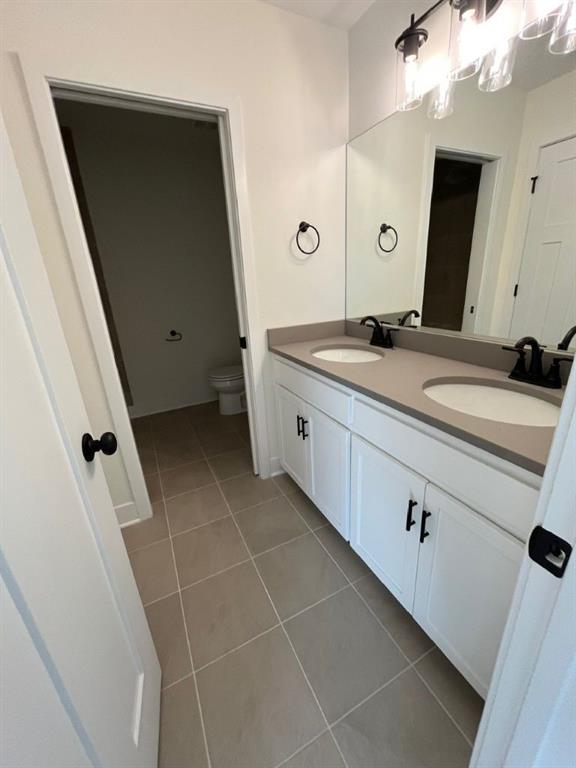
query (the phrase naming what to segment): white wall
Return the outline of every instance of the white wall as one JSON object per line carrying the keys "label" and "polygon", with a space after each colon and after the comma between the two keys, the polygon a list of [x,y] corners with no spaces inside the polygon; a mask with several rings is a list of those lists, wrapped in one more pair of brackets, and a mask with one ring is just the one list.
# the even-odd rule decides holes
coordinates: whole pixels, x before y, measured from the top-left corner
{"label": "white wall", "polygon": [[[240,363],[239,337],[220,150],[217,124],[69,101],[58,100],[60,124],[70,127],[94,229],[104,276],[133,399],[131,415],[142,415],[217,399],[207,380],[211,367]],[[165,342],[171,328],[184,334],[181,342]]]}
{"label": "white wall", "polygon": [[[93,428],[95,434],[110,428],[111,420],[77,290],[18,61],[11,51],[33,58],[47,75],[57,70],[70,79],[194,101],[199,92],[222,92],[240,100],[245,138],[246,181],[248,190],[258,298],[259,331],[253,342],[263,346],[267,327],[327,320],[343,317],[344,308],[345,146],[348,120],[347,33],[254,0],[195,0],[191,2],[64,2],[60,0],[2,2],[2,109]],[[291,239],[303,217],[317,226],[322,234],[322,249],[304,263],[292,256]],[[115,505],[131,500],[119,452],[105,464]],[[256,376],[264,377],[268,398],[268,420],[272,456],[277,452],[269,359]]]}

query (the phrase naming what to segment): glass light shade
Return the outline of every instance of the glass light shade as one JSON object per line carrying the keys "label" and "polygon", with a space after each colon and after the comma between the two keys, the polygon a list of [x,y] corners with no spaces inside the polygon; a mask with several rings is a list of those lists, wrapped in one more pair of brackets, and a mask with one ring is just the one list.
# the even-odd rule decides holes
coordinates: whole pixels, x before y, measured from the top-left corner
{"label": "glass light shade", "polygon": [[465,79],[474,75],[479,71],[482,62],[481,49],[481,28],[486,16],[485,0],[451,0],[449,58],[450,79],[455,81]]}
{"label": "glass light shade", "polygon": [[509,85],[512,79],[512,73],[514,65],[518,43],[518,38],[514,37],[500,43],[491,51],[486,55],[479,78],[478,86],[481,91],[490,92],[495,92]]}
{"label": "glass light shade", "polygon": [[562,5],[550,37],[548,48],[551,53],[556,54],[565,54],[570,53],[576,50],[576,0],[566,0]]}
{"label": "glass light shade", "polygon": [[526,40],[539,38],[549,33],[553,28],[560,11],[560,5],[559,0],[524,0],[523,6],[520,37]]}
{"label": "glass light shade", "polygon": [[422,102],[423,98],[420,80],[420,72],[419,63],[417,58],[405,62],[401,51],[397,52],[396,73],[396,106],[399,111],[407,111],[418,107]]}
{"label": "glass light shade", "polygon": [[454,110],[454,96],[455,82],[446,77],[431,91],[429,97],[427,114],[429,118],[436,119],[442,119],[451,115]]}

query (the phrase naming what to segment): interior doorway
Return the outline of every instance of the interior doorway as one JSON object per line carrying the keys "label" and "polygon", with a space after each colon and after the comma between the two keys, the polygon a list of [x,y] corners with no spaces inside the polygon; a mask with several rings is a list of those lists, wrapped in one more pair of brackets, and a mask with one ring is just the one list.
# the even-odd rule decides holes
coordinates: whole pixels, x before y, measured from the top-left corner
{"label": "interior doorway", "polygon": [[[67,90],[54,87],[52,94],[74,192],[89,252],[91,264],[124,401],[130,418],[151,502],[155,495],[152,475],[235,451],[230,466],[248,466],[257,474],[257,451],[248,413],[252,383],[250,372],[243,364],[241,328],[246,328],[232,243],[234,239],[226,187],[225,149],[222,145],[222,126],[218,115]],[[198,433],[197,425],[210,421],[214,429]],[[142,438],[155,424],[153,445]]]}
{"label": "interior doorway", "polygon": [[[477,205],[482,171],[482,166],[478,161],[437,155],[435,160],[428,237],[422,320],[422,325],[456,331],[462,330],[465,309]],[[472,304],[467,311],[475,312]]]}

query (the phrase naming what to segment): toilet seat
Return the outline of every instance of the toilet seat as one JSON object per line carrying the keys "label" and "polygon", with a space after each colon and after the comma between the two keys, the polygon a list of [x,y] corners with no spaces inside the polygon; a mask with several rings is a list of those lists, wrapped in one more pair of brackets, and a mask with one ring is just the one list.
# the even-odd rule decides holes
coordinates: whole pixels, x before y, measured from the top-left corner
{"label": "toilet seat", "polygon": [[209,378],[217,381],[222,380],[234,381],[243,378],[244,374],[242,365],[236,365],[234,366],[224,366],[213,369],[209,372]]}

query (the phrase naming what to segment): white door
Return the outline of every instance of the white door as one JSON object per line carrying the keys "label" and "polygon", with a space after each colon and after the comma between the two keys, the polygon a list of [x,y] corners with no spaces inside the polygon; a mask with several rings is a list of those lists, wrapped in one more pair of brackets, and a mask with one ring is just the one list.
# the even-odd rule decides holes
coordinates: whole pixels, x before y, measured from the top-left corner
{"label": "white door", "polygon": [[408,611],[412,610],[418,561],[420,520],[424,498],[425,482],[423,478],[400,465],[380,450],[353,435],[352,444],[351,544],[354,549],[390,591]]}
{"label": "white door", "polygon": [[429,514],[425,527],[427,534],[420,547],[413,617],[481,695],[486,696],[515,586],[523,551],[523,545],[512,536],[429,483],[426,489],[425,509]]}
{"label": "white door", "polygon": [[349,540],[349,479],[350,431],[308,404],[306,405],[306,421],[304,425],[304,439],[309,442],[310,467],[309,472],[309,494],[315,504],[345,539]]}
{"label": "white door", "polygon": [[540,153],[535,191],[531,198],[531,207],[510,331],[510,337],[515,338],[526,335],[533,335],[543,344],[556,345],[568,329],[576,323],[576,137],[540,149]]}
{"label": "white door", "polygon": [[[576,698],[576,476],[576,376],[573,372],[568,382],[558,424],[554,436],[544,476],[534,523],[562,539],[559,549],[565,554],[571,549],[564,575],[553,574],[531,559],[525,550],[520,573],[471,761],[472,768],[572,768],[576,763],[576,734],[574,730]],[[556,565],[563,561],[552,550],[549,555]]]}
{"label": "white door", "polygon": [[23,670],[17,697],[9,685],[1,687],[3,720],[12,731],[3,728],[1,760],[4,767],[57,768],[68,765],[152,768],[157,762],[160,673],[158,662],[98,456],[92,464],[85,461],[81,452],[81,436],[90,429],[3,124],[0,120],[0,138],[2,177],[0,246],[3,392],[1,428],[2,470],[2,515],[0,565],[3,601],[2,619],[3,667]]}
{"label": "white door", "polygon": [[283,467],[304,490],[308,492],[308,469],[309,441],[303,440],[303,423],[305,416],[305,404],[296,396],[284,388],[277,385],[276,389],[281,445],[281,462]]}

